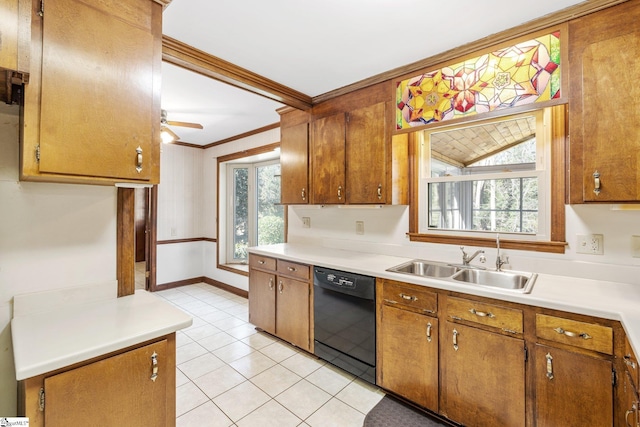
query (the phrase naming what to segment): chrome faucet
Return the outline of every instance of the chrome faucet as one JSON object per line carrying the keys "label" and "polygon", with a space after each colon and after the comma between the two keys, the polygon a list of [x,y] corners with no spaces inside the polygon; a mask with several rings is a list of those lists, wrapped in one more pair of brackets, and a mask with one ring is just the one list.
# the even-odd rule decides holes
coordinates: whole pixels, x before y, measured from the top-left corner
{"label": "chrome faucet", "polygon": [[[484,250],[478,250],[473,254],[470,257],[464,250],[464,246],[460,246],[460,248],[462,252],[462,262],[464,266],[467,266],[474,258],[480,254],[483,254],[484,254]],[[480,259],[479,257],[480,262],[485,262],[486,258],[482,255],[481,255]]]}
{"label": "chrome faucet", "polygon": [[500,240],[499,233],[497,233],[496,238],[497,253],[496,262],[496,271],[502,271],[502,266],[507,263],[508,263],[508,256],[504,261],[500,253]]}

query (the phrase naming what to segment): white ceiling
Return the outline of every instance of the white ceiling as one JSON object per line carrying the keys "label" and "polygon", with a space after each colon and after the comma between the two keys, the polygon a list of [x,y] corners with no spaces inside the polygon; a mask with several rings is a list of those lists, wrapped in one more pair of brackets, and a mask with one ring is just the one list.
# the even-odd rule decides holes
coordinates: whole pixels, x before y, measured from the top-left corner
{"label": "white ceiling", "polygon": [[[303,93],[314,97],[364,79],[423,59],[579,3],[581,0],[538,0],[534,2],[519,0],[453,0],[446,2],[423,0],[183,0],[172,0],[163,15],[163,34]],[[183,142],[205,145],[278,122],[280,117],[275,111],[281,104],[163,62],[162,91],[162,108],[168,111],[168,120],[195,122],[205,125],[203,131],[172,126]]]}

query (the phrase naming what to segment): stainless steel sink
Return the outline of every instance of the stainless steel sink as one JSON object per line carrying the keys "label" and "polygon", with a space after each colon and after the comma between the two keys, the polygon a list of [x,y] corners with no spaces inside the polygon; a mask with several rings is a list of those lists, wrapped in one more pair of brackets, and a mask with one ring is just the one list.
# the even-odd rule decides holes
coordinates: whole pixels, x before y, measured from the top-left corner
{"label": "stainless steel sink", "polygon": [[442,278],[443,277],[450,277],[459,271],[459,268],[447,264],[421,260],[413,260],[406,263],[387,269],[387,271],[408,274],[419,276],[434,277]]}
{"label": "stainless steel sink", "polygon": [[472,284],[505,289],[518,291],[524,293],[529,293],[537,277],[536,273],[526,273],[510,271],[497,271],[469,269],[464,269],[452,276],[453,280],[464,282]]}
{"label": "stainless steel sink", "polygon": [[431,277],[464,284],[502,289],[511,292],[526,293],[530,293],[537,277],[537,273],[520,272],[509,270],[502,271],[488,270],[471,266],[466,266],[454,264],[450,264],[418,259],[415,259],[408,262],[389,268],[386,271],[422,277]]}

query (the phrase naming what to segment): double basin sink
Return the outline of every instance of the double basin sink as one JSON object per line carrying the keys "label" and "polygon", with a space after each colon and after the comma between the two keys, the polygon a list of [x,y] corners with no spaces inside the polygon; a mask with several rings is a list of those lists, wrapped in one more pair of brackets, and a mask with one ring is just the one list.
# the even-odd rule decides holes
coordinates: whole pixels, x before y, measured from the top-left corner
{"label": "double basin sink", "polygon": [[504,271],[488,270],[470,266],[456,265],[416,259],[388,269],[387,271],[400,273],[423,277],[427,277],[445,279],[466,284],[500,289],[522,293],[530,293],[537,277],[537,273],[530,273],[511,271]]}

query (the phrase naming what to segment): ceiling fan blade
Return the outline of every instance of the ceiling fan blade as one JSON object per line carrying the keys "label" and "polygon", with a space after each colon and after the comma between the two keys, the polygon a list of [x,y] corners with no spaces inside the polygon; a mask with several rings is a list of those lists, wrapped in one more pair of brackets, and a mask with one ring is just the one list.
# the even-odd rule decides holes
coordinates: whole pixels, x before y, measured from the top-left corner
{"label": "ceiling fan blade", "polygon": [[185,122],[175,121],[168,121],[170,120],[166,121],[166,124],[173,126],[185,127],[199,129],[203,129],[203,125],[196,123]]}

